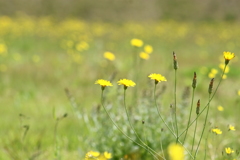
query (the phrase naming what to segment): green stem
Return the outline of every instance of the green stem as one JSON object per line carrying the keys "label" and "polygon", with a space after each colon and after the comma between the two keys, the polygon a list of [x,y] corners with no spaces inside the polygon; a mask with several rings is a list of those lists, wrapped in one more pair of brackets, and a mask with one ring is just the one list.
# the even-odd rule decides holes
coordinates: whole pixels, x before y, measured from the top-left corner
{"label": "green stem", "polygon": [[[135,141],[120,129],[120,128],[111,117],[109,113],[105,107],[103,103],[103,98],[104,100],[103,95],[103,91],[104,91],[102,88],[101,97],[101,104],[108,116],[111,121],[116,128],[128,139],[139,146],[146,150],[147,150],[149,149],[139,143]],[[156,153],[148,152],[155,157],[157,156],[154,154],[158,154]]]}
{"label": "green stem", "polygon": [[[124,87],[124,106],[127,117],[130,127],[134,132],[134,133],[141,143],[146,147],[147,147],[147,151],[152,150],[150,151],[158,155],[158,156],[162,156],[158,154],[157,153],[156,151],[155,151],[146,144],[140,137],[134,128],[130,120],[130,116],[126,106],[126,90]],[[164,157],[160,157],[162,158]]]}
{"label": "green stem", "polygon": [[[205,130],[207,122],[209,112],[210,104],[209,104],[207,108],[207,112],[205,118],[203,129],[200,137],[200,140],[199,140],[197,148],[195,152],[194,159],[196,159],[196,158],[200,144]],[[209,102],[210,100],[211,94],[209,94]]]}
{"label": "green stem", "polygon": [[193,151],[194,144],[195,142],[195,138],[197,126],[198,122],[197,124],[198,121],[197,120],[199,116],[199,115],[198,113],[195,125],[194,134],[192,145],[191,154]]}
{"label": "green stem", "polygon": [[177,115],[177,102],[176,97],[177,97],[176,93],[177,85],[177,76],[176,75],[177,71],[175,68],[175,78],[174,93],[174,100],[175,114],[175,118],[176,132],[177,137],[176,138],[176,143],[177,143],[179,138],[178,131]]}
{"label": "green stem", "polygon": [[192,96],[191,105],[189,116],[188,122],[187,125],[187,129],[184,137],[183,144],[184,144],[188,131],[191,117],[193,105],[194,98],[195,88],[193,88],[193,92]]}
{"label": "green stem", "polygon": [[159,116],[168,129],[173,135],[176,139],[177,136],[175,134],[168,125],[162,117],[159,110],[156,99],[156,85],[158,84],[155,84],[154,91],[154,96],[155,106],[157,110]]}
{"label": "green stem", "polygon": [[[212,100],[216,93],[221,83],[223,75],[224,75],[225,71],[227,65],[225,65],[225,66],[222,73],[221,78],[215,90],[212,95],[212,97],[211,97],[206,105],[199,114],[199,117],[203,112],[208,106]],[[180,137],[184,134],[189,127],[195,122],[197,118],[195,118],[190,124],[179,136]]]}

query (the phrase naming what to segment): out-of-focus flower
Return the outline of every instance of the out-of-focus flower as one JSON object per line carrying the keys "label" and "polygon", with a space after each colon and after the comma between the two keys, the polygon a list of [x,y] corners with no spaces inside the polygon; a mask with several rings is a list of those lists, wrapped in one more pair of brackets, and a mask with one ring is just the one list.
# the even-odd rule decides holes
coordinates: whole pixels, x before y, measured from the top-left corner
{"label": "out-of-focus flower", "polygon": [[172,145],[171,143],[168,147],[168,152],[170,160],[184,160],[184,148],[183,146],[179,144],[173,143]]}
{"label": "out-of-focus flower", "polygon": [[85,156],[85,160],[97,159],[96,158],[101,154],[99,152],[91,151],[89,151]]}
{"label": "out-of-focus flower", "polygon": [[225,147],[225,152],[229,155],[235,152],[229,147],[227,147],[226,149]]}
{"label": "out-of-focus flower", "polygon": [[104,152],[104,157],[107,159],[111,159],[112,158],[112,154],[108,152]]}
{"label": "out-of-focus flower", "polygon": [[151,54],[153,51],[153,49],[151,45],[145,45],[144,48],[145,53]]}
{"label": "out-of-focus flower", "polygon": [[131,45],[137,47],[141,47],[143,45],[143,41],[139,39],[135,39],[137,38],[131,40]]}
{"label": "out-of-focus flower", "polygon": [[150,55],[144,52],[141,52],[139,55],[141,59],[148,60],[150,56],[148,56]]}
{"label": "out-of-focus flower", "polygon": [[0,44],[0,55],[5,56],[6,56],[7,52],[7,46],[5,44],[1,43]]}
{"label": "out-of-focus flower", "polygon": [[218,135],[223,133],[222,132],[219,128],[213,128],[212,131],[214,133]]}
{"label": "out-of-focus flower", "polygon": [[219,106],[217,107],[218,111],[223,111],[225,109],[221,106]]}
{"label": "out-of-focus flower", "polygon": [[235,131],[235,127],[233,125],[229,125],[229,131]]}
{"label": "out-of-focus flower", "polygon": [[[222,71],[224,69],[225,65],[226,64],[221,63],[220,65],[219,63],[219,67]],[[230,69],[229,66],[226,66],[225,71],[224,73],[228,73]]]}
{"label": "out-of-focus flower", "polygon": [[208,75],[209,78],[215,78],[215,77],[218,72],[218,70],[214,68],[213,67]]}
{"label": "out-of-focus flower", "polygon": [[105,58],[111,61],[114,61],[115,59],[115,55],[111,52],[104,52],[104,56],[103,54],[104,58]]}

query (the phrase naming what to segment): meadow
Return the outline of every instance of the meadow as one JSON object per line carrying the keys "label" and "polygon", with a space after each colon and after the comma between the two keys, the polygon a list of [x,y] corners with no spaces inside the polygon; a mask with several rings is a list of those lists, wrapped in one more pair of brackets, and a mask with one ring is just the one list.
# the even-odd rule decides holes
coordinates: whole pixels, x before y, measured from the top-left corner
{"label": "meadow", "polygon": [[[88,159],[86,154],[90,151],[108,155],[99,159],[106,159],[141,160],[154,159],[149,148],[143,149],[124,136],[113,124],[104,110],[103,104],[119,127],[136,142],[141,143],[136,136],[136,131],[148,146],[160,154],[158,159],[165,159],[160,157],[168,157],[168,147],[171,143],[176,141],[167,128],[161,121],[154,105],[154,81],[147,77],[152,73],[160,73],[168,80],[158,84],[156,91],[157,104],[160,106],[161,114],[173,130],[177,121],[180,134],[186,128],[189,116],[190,106],[193,106],[191,121],[194,120],[197,100],[201,99],[201,109],[209,105],[209,113],[205,128],[204,136],[199,148],[197,159],[239,159],[240,139],[238,118],[240,111],[239,61],[238,57],[240,48],[240,24],[236,22],[184,22],[169,20],[145,23],[136,22],[114,23],[85,21],[77,19],[56,20],[50,16],[37,18],[22,15],[15,17],[0,16],[0,58],[1,92],[0,151],[0,159],[6,160],[15,159],[43,160],[48,159]],[[196,149],[204,124],[206,109],[198,119],[198,126],[196,134],[196,141],[192,148]],[[235,52],[235,56],[229,63],[222,78],[224,62],[223,51]],[[220,81],[221,83],[210,104],[208,92],[209,81],[215,77],[213,91]],[[189,129],[184,145],[186,150],[191,150],[194,130],[193,124]],[[114,85],[104,89],[104,97],[101,98],[101,87],[94,83],[99,79],[107,79]],[[124,90],[117,82],[124,78],[133,80],[137,85]],[[197,83],[192,104],[192,82],[195,71],[197,75]],[[179,68],[177,70],[176,79],[173,64],[173,52],[176,53]],[[138,46],[130,43],[135,38],[142,40],[143,44]],[[123,106],[128,106],[130,117],[126,116]],[[174,106],[177,106],[177,116],[174,122]],[[188,152],[185,152],[185,159],[193,159]],[[132,131],[130,120],[136,130]],[[184,134],[179,139],[183,142]],[[229,146],[231,151],[226,150]]]}

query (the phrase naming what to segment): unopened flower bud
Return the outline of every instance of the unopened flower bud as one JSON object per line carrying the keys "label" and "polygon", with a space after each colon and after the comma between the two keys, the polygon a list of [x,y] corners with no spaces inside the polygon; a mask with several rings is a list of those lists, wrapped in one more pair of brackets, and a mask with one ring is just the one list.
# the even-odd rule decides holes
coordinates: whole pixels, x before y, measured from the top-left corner
{"label": "unopened flower bud", "polygon": [[208,93],[211,94],[212,92],[213,86],[214,78],[212,78],[209,85]]}
{"label": "unopened flower bud", "polygon": [[192,83],[192,87],[195,89],[196,88],[197,80],[197,76],[195,71],[194,74],[194,75]]}
{"label": "unopened flower bud", "polygon": [[176,71],[178,68],[177,56],[176,55],[174,51],[173,54],[173,66]]}
{"label": "unopened flower bud", "polygon": [[197,103],[196,112],[197,116],[199,114],[200,108],[200,98]]}

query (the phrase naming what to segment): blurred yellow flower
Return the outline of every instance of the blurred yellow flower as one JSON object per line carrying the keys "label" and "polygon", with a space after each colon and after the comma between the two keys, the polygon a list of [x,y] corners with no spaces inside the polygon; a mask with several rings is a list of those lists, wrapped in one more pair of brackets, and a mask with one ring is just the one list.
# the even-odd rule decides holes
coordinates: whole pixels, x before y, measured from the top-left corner
{"label": "blurred yellow flower", "polygon": [[141,47],[143,45],[143,41],[139,39],[135,39],[137,38],[131,40],[131,45],[137,47]]}
{"label": "blurred yellow flower", "polygon": [[115,59],[115,55],[111,52],[104,52],[104,56],[103,54],[104,58],[105,58],[111,61],[114,61]]}
{"label": "blurred yellow flower", "polygon": [[85,156],[85,160],[97,159],[96,158],[101,154],[99,152],[91,151],[89,151]]}
{"label": "blurred yellow flower", "polygon": [[213,128],[212,131],[214,133],[218,135],[223,133],[222,132],[219,128]]}
{"label": "blurred yellow flower", "polygon": [[150,56],[148,56],[150,55],[144,52],[141,52],[139,55],[141,59],[148,60]]}
{"label": "blurred yellow flower", "polygon": [[182,145],[174,143],[173,143],[169,145],[168,148],[168,152],[170,160],[184,160],[184,147]]}
{"label": "blurred yellow flower", "polygon": [[167,81],[167,79],[163,76],[160,74],[153,73],[148,76],[151,80],[152,79],[156,81],[155,82]]}
{"label": "blurred yellow flower", "polygon": [[222,79],[226,79],[227,77],[227,75],[225,73],[222,77]]}
{"label": "blurred yellow flower", "polygon": [[125,79],[121,79],[117,82],[119,86],[120,85],[124,85],[124,87],[134,87],[136,85],[135,82],[131,81],[133,80]]}
{"label": "blurred yellow flower", "polygon": [[218,70],[214,68],[213,67],[208,75],[209,78],[215,78],[215,77],[218,72]]}
{"label": "blurred yellow flower", "polygon": [[232,130],[230,131],[235,131],[235,127],[233,125],[229,125],[229,131]]}
{"label": "blurred yellow flower", "polygon": [[7,53],[7,46],[5,44],[1,43],[0,44],[0,55],[1,55],[5,56]]}
{"label": "blurred yellow flower", "polygon": [[151,54],[153,51],[153,49],[151,45],[145,45],[144,48],[145,53]]}
{"label": "blurred yellow flower", "polygon": [[112,158],[112,154],[108,152],[104,152],[104,157],[107,159],[111,159]]}
{"label": "blurred yellow flower", "polygon": [[221,106],[219,106],[217,107],[218,111],[223,111],[225,109]]}
{"label": "blurred yellow flower", "polygon": [[113,86],[111,82],[103,79],[99,79],[94,83],[97,84],[98,84],[103,87],[109,86]]}
{"label": "blurred yellow flower", "polygon": [[240,88],[237,93],[238,95],[239,97],[240,95]]}
{"label": "blurred yellow flower", "polygon": [[225,152],[229,155],[235,152],[229,147],[227,147],[226,149],[225,147]]}
{"label": "blurred yellow flower", "polygon": [[224,58],[226,60],[230,60],[234,58],[235,57],[234,53],[228,52],[224,51],[226,52],[223,52]]}

